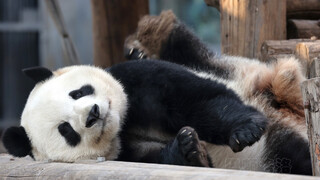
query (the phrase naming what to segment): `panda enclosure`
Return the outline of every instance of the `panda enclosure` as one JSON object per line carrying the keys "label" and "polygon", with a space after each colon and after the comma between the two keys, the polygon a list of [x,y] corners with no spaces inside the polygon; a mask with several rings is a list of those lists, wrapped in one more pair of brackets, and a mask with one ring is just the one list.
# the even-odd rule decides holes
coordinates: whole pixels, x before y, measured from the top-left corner
{"label": "panda enclosure", "polygon": [[[320,176],[320,150],[319,95],[320,79],[315,77],[320,77],[320,40],[316,39],[320,37],[320,0],[314,0],[239,0],[203,0],[210,6],[219,9],[221,24],[221,49],[222,53],[260,59],[267,62],[276,60],[280,57],[291,55],[298,57],[304,67],[305,73],[310,79],[304,82],[302,86],[307,124],[309,128],[310,147],[313,164],[313,171],[314,175]],[[27,158],[17,159],[3,153],[0,157],[0,178],[15,178],[32,179],[36,178],[47,179],[55,179],[59,177],[70,178],[109,178],[126,179],[130,177],[134,179],[169,179],[173,178],[182,179],[236,179],[314,179],[311,177],[299,176],[243,171],[175,166],[116,162],[111,161],[98,163],[94,161],[80,162],[72,164],[47,162],[35,162]],[[141,16],[149,13],[148,6],[148,0],[133,0],[129,3],[124,0],[115,1],[103,0],[91,0],[93,23],[94,55],[94,64],[105,67],[124,61],[123,54],[123,44],[125,37],[134,31],[138,21]],[[65,50],[69,55],[70,63],[77,61],[77,56],[72,43],[64,26],[63,18],[56,16],[60,14],[59,9],[49,8],[63,39]],[[126,11],[130,14],[122,14]]]}

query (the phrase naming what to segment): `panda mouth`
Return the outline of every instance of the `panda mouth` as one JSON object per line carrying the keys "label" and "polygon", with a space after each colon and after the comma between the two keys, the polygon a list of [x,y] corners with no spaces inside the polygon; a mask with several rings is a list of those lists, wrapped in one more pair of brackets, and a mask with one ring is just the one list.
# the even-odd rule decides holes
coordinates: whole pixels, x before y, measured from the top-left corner
{"label": "panda mouth", "polygon": [[99,120],[103,120],[100,118],[89,118],[91,119],[88,118],[86,122],[85,128],[86,126],[86,128],[90,128],[95,124],[97,124],[95,123]]}

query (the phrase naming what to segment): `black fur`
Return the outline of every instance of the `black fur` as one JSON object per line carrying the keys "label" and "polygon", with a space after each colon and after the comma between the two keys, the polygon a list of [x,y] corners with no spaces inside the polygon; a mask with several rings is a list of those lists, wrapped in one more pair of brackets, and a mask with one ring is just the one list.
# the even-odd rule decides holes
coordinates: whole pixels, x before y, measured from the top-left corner
{"label": "black fur", "polygon": [[81,136],[74,130],[70,124],[71,123],[65,122],[61,124],[58,127],[59,132],[65,139],[67,143],[68,144],[73,147],[74,147],[79,144],[81,140]]}
{"label": "black fur", "polygon": [[[237,95],[223,85],[216,82],[198,77],[184,68],[178,65],[166,62],[149,60],[150,61],[133,61],[115,65],[108,70],[112,75],[122,83],[128,96],[130,106],[128,110],[127,118],[122,132],[123,152],[119,159],[126,160],[133,160],[130,154],[134,149],[127,145],[131,142],[125,138],[132,136],[125,133],[131,132],[131,128],[139,126],[143,129],[158,129],[169,134],[176,134],[183,126],[189,126],[195,129],[198,133],[200,139],[215,144],[228,145],[236,152],[240,151],[245,147],[254,143],[260,138],[266,126],[266,119],[262,114],[252,107],[244,105]],[[233,143],[236,141],[240,143]]]}
{"label": "black fur", "polygon": [[85,85],[83,86],[79,89],[71,91],[69,94],[69,96],[73,98],[75,100],[76,100],[84,96],[90,95],[94,94],[94,88],[90,85]]}
{"label": "black fur", "polygon": [[299,174],[312,175],[312,168],[310,158],[310,153],[309,149],[308,142],[290,128],[279,124],[275,124],[277,125],[272,125],[269,129],[267,133],[266,146],[266,155],[265,164],[270,165],[268,169],[271,172],[288,173],[295,174]]}
{"label": "black fur", "polygon": [[53,75],[52,71],[49,70],[49,69],[42,67],[33,67],[31,68],[27,68],[22,70],[24,74],[33,80],[37,83],[45,80],[49,78]]}
{"label": "black fur", "polygon": [[194,166],[205,167],[213,167],[212,164],[205,147],[204,144],[201,144],[197,134],[195,130],[193,128],[189,127],[183,127],[178,133],[176,137],[173,141],[173,142],[168,144],[161,152],[161,156],[163,157],[159,163],[167,164],[182,165]]}
{"label": "black fur", "polygon": [[4,133],[3,138],[3,143],[8,152],[13,155],[19,157],[23,157],[29,155],[33,156],[32,155],[31,150],[31,143],[26,133],[25,129],[21,126],[19,127],[11,127],[7,129]]}

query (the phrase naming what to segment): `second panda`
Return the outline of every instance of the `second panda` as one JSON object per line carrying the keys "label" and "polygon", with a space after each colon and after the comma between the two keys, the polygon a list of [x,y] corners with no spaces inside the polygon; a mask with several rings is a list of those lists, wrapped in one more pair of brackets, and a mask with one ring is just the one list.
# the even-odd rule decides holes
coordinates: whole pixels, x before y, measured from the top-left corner
{"label": "second panda", "polygon": [[261,111],[268,119],[268,125],[265,133],[262,137],[259,142],[250,147],[245,148],[242,152],[235,153],[225,146],[210,146],[208,149],[215,167],[248,170],[253,170],[273,172],[281,172],[301,174],[311,174],[311,163],[309,150],[306,124],[304,116],[304,109],[302,103],[302,95],[300,89],[300,83],[305,79],[302,73],[302,68],[297,60],[289,57],[280,59],[276,62],[266,63],[262,63],[255,59],[223,55],[219,56],[207,48],[205,44],[201,41],[182,23],[181,23],[171,11],[166,11],[157,16],[145,16],[139,22],[136,32],[127,38],[125,45],[125,54],[128,59],[143,59],[153,58],[176,63],[186,67],[197,76],[219,82],[225,85],[236,93],[241,99],[243,103],[254,107]]}

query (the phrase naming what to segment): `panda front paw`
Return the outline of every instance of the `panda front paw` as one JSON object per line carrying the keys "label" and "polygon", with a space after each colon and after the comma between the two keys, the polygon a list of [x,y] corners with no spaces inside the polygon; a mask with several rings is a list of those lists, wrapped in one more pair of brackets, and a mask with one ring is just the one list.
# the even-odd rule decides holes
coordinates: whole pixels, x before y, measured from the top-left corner
{"label": "panda front paw", "polygon": [[124,54],[126,59],[131,60],[139,60],[146,59],[147,57],[147,55],[141,50],[137,48],[125,48],[124,51],[125,51]]}
{"label": "panda front paw", "polygon": [[253,145],[255,142],[259,141],[259,140],[265,131],[265,130],[267,126],[267,118],[261,114],[251,116],[247,117],[247,119],[239,121],[243,123],[237,124],[237,126],[231,131],[231,135],[229,139],[229,145],[234,152],[238,152],[242,151],[245,147]]}
{"label": "panda front paw", "polygon": [[192,128],[190,127],[183,127],[179,132],[176,138],[178,142],[179,149],[185,159],[186,163],[185,165],[197,166],[202,167],[208,167],[212,166],[209,158],[208,157],[207,151],[205,146],[205,142],[199,140],[197,132]]}

